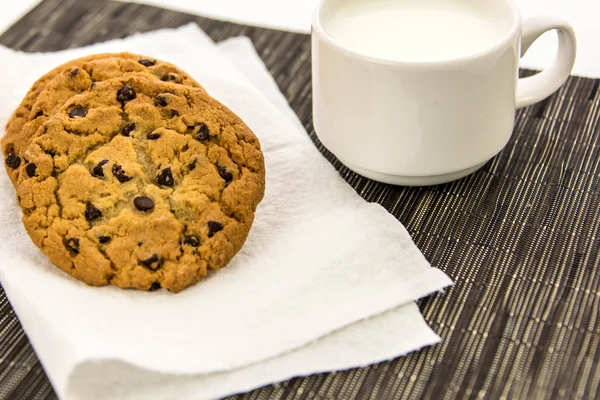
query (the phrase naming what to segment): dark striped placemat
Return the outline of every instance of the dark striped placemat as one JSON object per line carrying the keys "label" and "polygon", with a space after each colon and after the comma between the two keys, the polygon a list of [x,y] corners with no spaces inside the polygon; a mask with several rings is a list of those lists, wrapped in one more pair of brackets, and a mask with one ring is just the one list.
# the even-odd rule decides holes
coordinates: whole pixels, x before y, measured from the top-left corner
{"label": "dark striped placemat", "polygon": [[[26,51],[51,51],[80,46],[160,28],[177,27],[195,20],[216,42],[237,35],[248,35],[317,146],[365,200],[380,203],[406,226],[426,258],[453,278],[456,283],[445,295],[434,295],[419,303],[426,320],[444,338],[441,344],[409,356],[365,368],[299,378],[230,399],[429,399],[600,398],[599,339],[600,272],[599,251],[600,231],[599,80],[572,77],[559,92],[546,101],[518,112],[514,136],[504,151],[475,174],[450,184],[421,188],[405,188],[376,183],[350,172],[325,150],[314,135],[311,111],[310,40],[306,36],[221,22],[146,6],[105,1],[67,0],[46,0],[0,37],[1,44]],[[52,399],[56,397],[41,366],[2,290],[0,290],[0,399]]]}

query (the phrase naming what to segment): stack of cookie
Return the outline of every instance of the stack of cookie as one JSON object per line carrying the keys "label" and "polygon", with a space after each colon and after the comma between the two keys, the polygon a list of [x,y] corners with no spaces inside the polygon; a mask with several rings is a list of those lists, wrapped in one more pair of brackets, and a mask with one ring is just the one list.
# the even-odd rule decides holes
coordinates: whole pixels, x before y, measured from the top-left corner
{"label": "stack of cookie", "polygon": [[177,292],[199,281],[211,270],[224,267],[243,245],[252,224],[256,208],[264,195],[265,165],[258,139],[236,115],[210,96],[194,79],[173,65],[152,58],[127,53],[94,55],[69,62],[51,71],[35,83],[9,121],[2,141],[6,170],[16,189],[25,228],[35,244],[60,268],[85,283],[96,286],[110,284],[123,288],[150,290],[162,288]]}

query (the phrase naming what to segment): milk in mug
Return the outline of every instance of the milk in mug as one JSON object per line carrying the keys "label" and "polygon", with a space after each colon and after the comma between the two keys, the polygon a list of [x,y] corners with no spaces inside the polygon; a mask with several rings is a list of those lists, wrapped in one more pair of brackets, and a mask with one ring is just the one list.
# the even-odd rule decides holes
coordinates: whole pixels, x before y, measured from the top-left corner
{"label": "milk in mug", "polygon": [[346,2],[324,22],[325,29],[338,43],[366,56],[391,61],[438,61],[465,57],[479,53],[496,43],[500,43],[509,33],[510,23],[499,18],[483,7],[481,1],[465,0],[375,0],[365,1],[351,0]]}

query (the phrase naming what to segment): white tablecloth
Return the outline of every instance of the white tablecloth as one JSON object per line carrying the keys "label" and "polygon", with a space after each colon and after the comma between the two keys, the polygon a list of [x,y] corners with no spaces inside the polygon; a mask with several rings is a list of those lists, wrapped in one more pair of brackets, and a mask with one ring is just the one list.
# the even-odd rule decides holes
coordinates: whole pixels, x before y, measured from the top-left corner
{"label": "white tablecloth", "polygon": [[[141,3],[145,3],[219,19],[304,33],[309,33],[312,11],[319,0],[132,0]],[[574,25],[578,38],[579,51],[574,71],[575,75],[594,77],[600,77],[600,25],[595,21],[600,8],[600,2],[596,0],[515,0],[521,8],[525,16],[542,12],[561,15]],[[531,49],[524,59],[522,65],[530,68],[541,69],[551,61],[556,48],[556,35],[547,33]],[[0,33],[7,28],[39,1],[37,0],[2,1],[2,11],[0,15]]]}

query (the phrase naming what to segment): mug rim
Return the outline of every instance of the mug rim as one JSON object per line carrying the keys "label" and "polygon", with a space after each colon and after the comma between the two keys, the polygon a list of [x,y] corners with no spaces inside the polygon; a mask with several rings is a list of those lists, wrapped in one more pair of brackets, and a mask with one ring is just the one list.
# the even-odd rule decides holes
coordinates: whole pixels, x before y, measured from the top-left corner
{"label": "mug rim", "polygon": [[350,56],[370,62],[392,66],[421,67],[439,67],[463,64],[486,56],[508,46],[513,38],[520,32],[522,25],[522,18],[520,10],[513,0],[503,0],[512,11],[512,24],[510,29],[506,35],[498,42],[482,51],[467,55],[445,60],[426,60],[420,61],[398,60],[394,60],[370,56],[357,51],[349,46],[344,45],[332,37],[320,21],[321,13],[326,2],[332,0],[320,0],[313,13],[312,20],[312,35],[316,34],[318,39]]}

